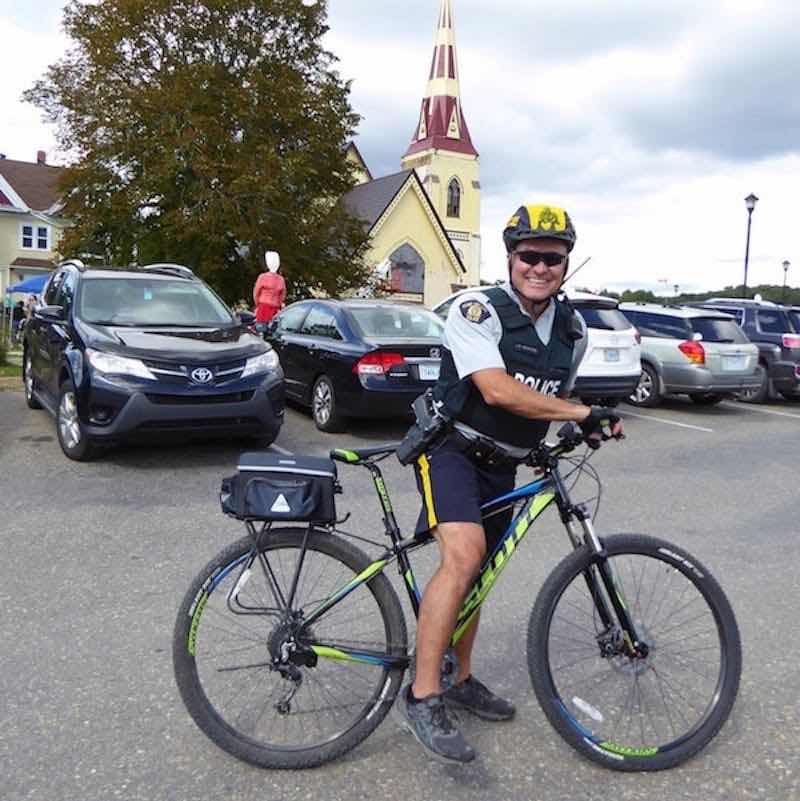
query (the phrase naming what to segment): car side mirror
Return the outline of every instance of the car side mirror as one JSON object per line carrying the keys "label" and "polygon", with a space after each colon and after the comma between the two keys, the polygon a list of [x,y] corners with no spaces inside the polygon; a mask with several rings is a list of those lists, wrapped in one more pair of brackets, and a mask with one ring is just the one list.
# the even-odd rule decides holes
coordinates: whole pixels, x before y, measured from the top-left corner
{"label": "car side mirror", "polygon": [[64,307],[57,305],[43,305],[34,310],[35,315],[40,318],[52,322],[61,322],[66,320],[66,315]]}

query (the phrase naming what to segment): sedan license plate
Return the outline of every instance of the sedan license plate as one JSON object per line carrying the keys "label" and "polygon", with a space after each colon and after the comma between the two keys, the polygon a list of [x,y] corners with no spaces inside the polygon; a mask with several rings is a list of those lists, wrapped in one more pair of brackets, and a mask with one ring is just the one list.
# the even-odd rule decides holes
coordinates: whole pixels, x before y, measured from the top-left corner
{"label": "sedan license plate", "polygon": [[419,369],[420,381],[437,381],[440,373],[440,364],[420,364]]}
{"label": "sedan license plate", "polygon": [[605,349],[604,357],[606,362],[613,362],[615,363],[620,361],[620,353],[619,349]]}
{"label": "sedan license plate", "polygon": [[723,369],[726,371],[743,371],[746,367],[747,357],[744,355],[729,355],[727,356],[723,356],[722,363]]}

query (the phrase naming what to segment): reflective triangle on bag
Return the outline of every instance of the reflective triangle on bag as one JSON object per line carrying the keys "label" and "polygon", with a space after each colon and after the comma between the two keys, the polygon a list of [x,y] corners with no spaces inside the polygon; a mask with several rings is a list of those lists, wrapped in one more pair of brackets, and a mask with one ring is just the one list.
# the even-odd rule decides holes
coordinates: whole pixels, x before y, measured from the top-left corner
{"label": "reflective triangle on bag", "polygon": [[291,511],[291,508],[288,503],[284,495],[280,494],[272,506],[271,509],[272,512],[276,512],[287,513]]}

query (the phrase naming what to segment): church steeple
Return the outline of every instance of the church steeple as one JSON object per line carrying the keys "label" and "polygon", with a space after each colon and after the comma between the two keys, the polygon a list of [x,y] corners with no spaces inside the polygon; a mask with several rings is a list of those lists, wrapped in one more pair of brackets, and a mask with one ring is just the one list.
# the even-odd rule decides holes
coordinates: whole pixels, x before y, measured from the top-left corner
{"label": "church steeple", "polygon": [[422,102],[419,120],[410,145],[404,158],[426,150],[442,150],[477,157],[478,153],[473,146],[461,106],[458,65],[453,14],[451,0],[441,0],[434,50],[426,92]]}

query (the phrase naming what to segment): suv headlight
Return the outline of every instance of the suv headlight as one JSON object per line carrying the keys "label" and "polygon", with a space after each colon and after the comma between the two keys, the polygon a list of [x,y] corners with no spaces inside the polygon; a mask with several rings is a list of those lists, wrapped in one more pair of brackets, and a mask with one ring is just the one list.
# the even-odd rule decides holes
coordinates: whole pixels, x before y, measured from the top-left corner
{"label": "suv headlight", "polygon": [[125,375],[156,381],[156,377],[141,360],[129,358],[93,350],[86,349],[86,358],[95,370],[106,375]]}
{"label": "suv headlight", "polygon": [[241,378],[245,378],[250,376],[269,372],[277,369],[280,363],[277,355],[274,350],[270,350],[260,355],[247,359]]}

